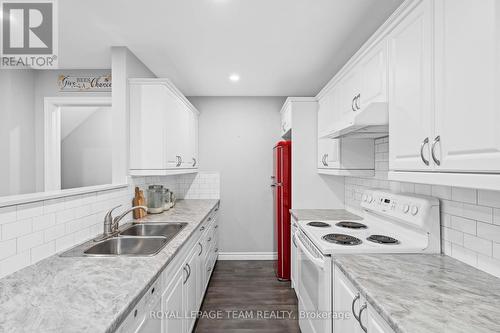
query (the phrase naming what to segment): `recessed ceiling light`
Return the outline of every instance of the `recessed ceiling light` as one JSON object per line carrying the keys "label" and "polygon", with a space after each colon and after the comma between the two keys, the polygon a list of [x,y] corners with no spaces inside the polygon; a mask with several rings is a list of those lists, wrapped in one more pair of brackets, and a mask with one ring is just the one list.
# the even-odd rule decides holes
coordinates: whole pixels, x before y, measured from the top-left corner
{"label": "recessed ceiling light", "polygon": [[240,76],[238,74],[234,73],[229,76],[229,80],[233,82],[238,82],[240,80]]}

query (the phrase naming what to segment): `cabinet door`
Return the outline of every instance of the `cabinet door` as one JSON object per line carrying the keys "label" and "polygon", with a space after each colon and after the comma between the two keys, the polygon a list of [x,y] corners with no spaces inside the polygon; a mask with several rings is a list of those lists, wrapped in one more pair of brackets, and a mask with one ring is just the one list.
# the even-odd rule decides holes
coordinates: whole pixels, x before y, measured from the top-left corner
{"label": "cabinet door", "polygon": [[[429,170],[431,166],[425,164],[424,159],[430,161],[429,143],[424,143],[431,138],[433,131],[433,104],[431,99],[433,87],[432,82],[432,0],[422,0],[397,26],[389,35],[389,57],[390,61],[389,70],[389,141],[390,151],[389,162],[391,170]],[[421,147],[423,143],[423,157],[421,157]]]}
{"label": "cabinet door", "polygon": [[180,167],[179,162],[179,158],[182,154],[183,144],[186,135],[185,132],[186,129],[183,108],[178,98],[169,91],[169,103],[167,108],[166,106],[166,121],[167,125],[166,134],[166,163],[168,169],[175,169]]}
{"label": "cabinet door", "polygon": [[341,319],[334,319],[334,332],[363,333],[359,324],[352,312],[353,302],[354,300],[354,310],[358,316],[361,300],[358,291],[354,288],[341,271],[335,268],[334,275],[334,311],[337,313],[342,313],[350,314],[349,318]]}
{"label": "cabinet door", "polygon": [[[144,333],[162,332],[161,306],[161,299],[157,299],[159,300],[149,309],[147,309],[147,313],[145,314],[145,318],[141,325],[137,331],[137,332]],[[152,312],[155,315],[151,315]]]}
{"label": "cabinet door", "polygon": [[318,163],[318,167],[324,169],[336,169],[340,168],[340,139],[318,139],[318,152],[319,152],[318,156],[319,160]]}
{"label": "cabinet door", "polygon": [[317,129],[318,127],[318,137],[322,137],[328,134],[334,125],[334,97],[335,97],[333,88],[323,96],[321,98],[318,102],[319,107],[318,108]]}
{"label": "cabinet door", "polygon": [[387,60],[387,41],[385,38],[383,41],[376,45],[364,56],[360,62],[359,67],[361,78],[361,89],[358,101],[356,103],[359,108],[363,108],[371,103],[382,102],[387,102],[387,79],[388,73]]}
{"label": "cabinet door", "polygon": [[165,161],[165,150],[166,116],[165,109],[170,107],[170,101],[168,97],[168,90],[165,86],[156,85],[131,84],[130,91],[130,169],[162,169],[166,168]]}
{"label": "cabinet door", "polygon": [[347,123],[351,122],[355,112],[357,111],[354,103],[356,96],[361,93],[361,78],[359,68],[356,66],[349,71],[342,80],[341,78],[339,95],[341,99],[339,105],[340,109],[339,111],[340,121],[343,123]]}
{"label": "cabinet door", "polygon": [[177,333],[184,332],[185,321],[184,319],[184,288],[183,283],[185,278],[184,269],[180,268],[171,280],[170,284],[162,295],[162,311],[165,315],[162,332],[165,333]]}
{"label": "cabinet door", "polygon": [[436,158],[441,164],[435,168],[440,171],[475,172],[499,172],[500,168],[500,23],[500,2],[496,0],[436,0],[436,129],[432,142],[438,135],[441,141],[436,144]]}
{"label": "cabinet door", "polygon": [[195,248],[188,257],[185,266],[185,274],[186,274],[184,282],[185,308],[186,318],[185,333],[191,332],[191,331],[195,322],[196,316],[196,311],[198,310],[197,287],[196,285],[198,272],[197,268],[198,254]]}

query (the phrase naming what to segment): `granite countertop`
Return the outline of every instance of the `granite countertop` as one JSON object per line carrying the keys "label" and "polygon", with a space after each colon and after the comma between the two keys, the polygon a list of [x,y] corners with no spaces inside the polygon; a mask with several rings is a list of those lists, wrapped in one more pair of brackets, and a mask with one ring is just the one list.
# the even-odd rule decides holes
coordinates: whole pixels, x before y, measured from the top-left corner
{"label": "granite countertop", "polygon": [[291,209],[290,212],[295,219],[299,221],[310,221],[314,220],[325,221],[356,220],[362,220],[362,217],[355,215],[344,209]]}
{"label": "granite countertop", "polygon": [[500,332],[500,279],[472,267],[450,257],[442,255],[408,254],[378,254],[374,255],[339,255],[334,258],[335,263],[373,307],[387,322],[396,333],[440,333],[447,332],[452,333],[465,332],[469,333]]}
{"label": "granite countertop", "polygon": [[0,332],[111,332],[115,330],[128,313],[136,304],[199,225],[216,205],[219,200],[179,200],[174,208],[162,214],[148,216],[143,220],[169,222],[188,222],[187,226],[156,255],[151,257],[62,257],[55,255],[8,276],[0,280]]}

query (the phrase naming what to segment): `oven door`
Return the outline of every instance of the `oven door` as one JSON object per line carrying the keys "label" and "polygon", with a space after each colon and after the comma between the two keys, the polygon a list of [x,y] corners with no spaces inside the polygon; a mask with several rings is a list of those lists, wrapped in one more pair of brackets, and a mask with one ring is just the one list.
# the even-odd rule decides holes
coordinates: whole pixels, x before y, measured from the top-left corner
{"label": "oven door", "polygon": [[327,256],[323,256],[306,235],[305,236],[299,229],[295,238],[297,246],[298,275],[297,284],[299,304],[299,324],[302,333],[332,333],[332,296],[331,289],[332,281],[331,258]]}

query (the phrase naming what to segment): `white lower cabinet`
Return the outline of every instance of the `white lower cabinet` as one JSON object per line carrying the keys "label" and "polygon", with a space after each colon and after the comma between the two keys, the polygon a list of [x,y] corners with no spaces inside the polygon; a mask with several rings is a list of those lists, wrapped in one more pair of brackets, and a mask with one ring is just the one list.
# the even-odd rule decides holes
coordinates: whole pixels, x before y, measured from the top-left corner
{"label": "white lower cabinet", "polygon": [[[170,284],[162,295],[162,314],[165,318],[161,320],[156,320],[162,322],[162,332],[167,333],[179,333],[184,332],[184,326],[185,320],[183,320],[184,314],[184,303],[186,298],[184,292],[184,284],[185,278],[184,269],[182,268],[176,272],[172,279]],[[149,333],[149,332],[140,330],[143,332]]]}
{"label": "white lower cabinet", "polygon": [[343,319],[334,319],[334,333],[348,333],[395,333],[389,326],[371,306],[367,303],[365,299],[342,272],[336,266],[334,270],[333,293],[333,303],[334,313],[338,316],[344,315]]}
{"label": "white lower cabinet", "polygon": [[217,214],[218,208],[215,208],[198,228],[180,251],[172,260],[167,267],[149,289],[118,328],[117,333],[188,333],[193,330],[196,319],[196,314],[200,309],[205,292],[218,256],[217,231],[218,227],[217,220]]}

